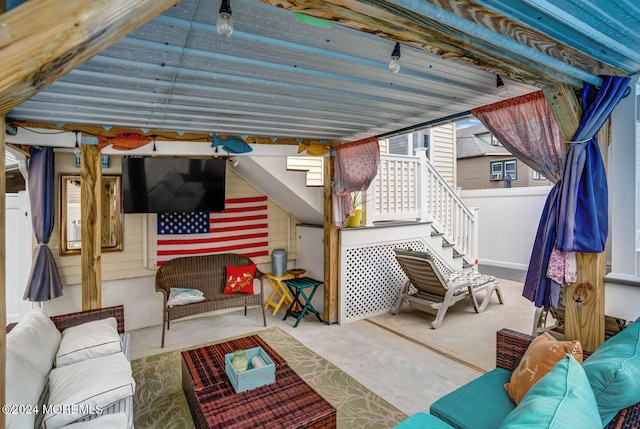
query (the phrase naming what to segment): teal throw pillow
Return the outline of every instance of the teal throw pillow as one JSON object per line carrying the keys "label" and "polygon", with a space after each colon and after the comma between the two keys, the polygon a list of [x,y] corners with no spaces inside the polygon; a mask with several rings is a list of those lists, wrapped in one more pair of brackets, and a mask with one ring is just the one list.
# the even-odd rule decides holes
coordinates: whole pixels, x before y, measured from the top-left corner
{"label": "teal throw pillow", "polygon": [[569,428],[592,429],[602,429],[595,398],[583,369],[581,365],[571,355],[567,355],[567,359],[560,360],[547,375],[534,384],[514,410],[510,412],[502,423],[499,429],[564,429]]}
{"label": "teal throw pillow", "polygon": [[583,367],[595,396],[603,426],[609,423],[620,410],[640,402],[640,317],[634,323],[609,339],[594,352],[589,358],[584,361]]}

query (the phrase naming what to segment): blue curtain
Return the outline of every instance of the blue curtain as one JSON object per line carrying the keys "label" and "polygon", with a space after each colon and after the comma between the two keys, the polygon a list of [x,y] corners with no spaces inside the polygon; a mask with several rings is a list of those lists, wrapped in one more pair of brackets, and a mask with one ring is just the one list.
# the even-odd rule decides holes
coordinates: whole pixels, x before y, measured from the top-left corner
{"label": "blue curtain", "polygon": [[560,285],[545,276],[554,243],[560,251],[603,252],[608,232],[608,194],[605,169],[595,136],[626,92],[630,78],[606,76],[600,88],[585,83],[582,93],[582,109],[583,115],[565,159],[562,178],[552,189],[548,196],[539,225],[524,286],[523,295],[535,303],[536,307],[557,307],[560,289]]}
{"label": "blue curtain", "polygon": [[62,296],[62,286],[54,257],[47,244],[50,238],[53,229],[55,204],[54,197],[54,160],[53,147],[35,148],[32,145],[30,152],[30,157],[28,171],[28,187],[31,208],[33,228],[37,243],[32,260],[32,265],[24,295],[24,300],[37,301],[45,301]]}

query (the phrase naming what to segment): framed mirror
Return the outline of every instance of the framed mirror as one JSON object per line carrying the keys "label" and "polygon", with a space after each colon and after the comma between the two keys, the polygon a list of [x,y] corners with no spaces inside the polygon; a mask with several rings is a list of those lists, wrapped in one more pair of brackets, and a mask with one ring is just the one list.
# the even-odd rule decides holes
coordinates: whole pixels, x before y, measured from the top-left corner
{"label": "framed mirror", "polygon": [[[81,176],[76,174],[61,174],[61,202],[60,225],[60,251],[61,255],[79,254],[81,250]],[[101,205],[102,217],[101,221],[102,227],[102,251],[120,251],[123,247],[123,239],[122,235],[123,225],[123,215],[121,193],[121,176],[111,175],[103,175],[102,180]]]}

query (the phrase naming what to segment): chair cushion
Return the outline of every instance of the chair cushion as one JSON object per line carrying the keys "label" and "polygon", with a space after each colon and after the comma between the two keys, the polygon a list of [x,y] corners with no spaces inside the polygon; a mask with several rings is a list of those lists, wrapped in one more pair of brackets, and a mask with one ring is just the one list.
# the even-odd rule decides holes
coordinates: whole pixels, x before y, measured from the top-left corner
{"label": "chair cushion", "polygon": [[10,429],[34,428],[37,412],[33,407],[37,405],[42,392],[46,383],[46,375],[41,374],[29,361],[7,349],[5,365],[6,363],[5,385],[10,388],[6,388],[6,404],[16,407],[9,412],[5,412],[5,428]]}
{"label": "chair cushion", "polygon": [[470,271],[455,271],[443,276],[448,289],[464,285],[453,294],[457,296],[458,295],[467,292],[467,283],[470,283],[474,289],[484,285],[495,281],[496,279],[494,276],[486,275]]}
{"label": "chair cushion", "polygon": [[44,311],[40,309],[32,309],[25,316],[13,329],[6,337],[6,349],[22,357],[31,363],[41,374],[46,376],[52,368],[55,356],[61,340],[61,335],[55,325]]}
{"label": "chair cushion", "polygon": [[430,413],[448,424],[459,429],[496,429],[508,414],[515,408],[515,404],[510,400],[504,389],[504,384],[508,382],[511,376],[511,372],[502,368],[497,368],[473,380],[441,398],[432,404],[430,408]]}
{"label": "chair cushion", "polygon": [[117,330],[117,321],[114,317],[110,317],[67,328],[63,331],[59,349],[56,355],[55,366],[58,367],[75,363],[83,360],[121,352],[123,349],[121,338]]}
{"label": "chair cushion", "polygon": [[603,426],[609,423],[620,410],[640,402],[640,318],[628,327],[609,339],[594,352],[584,363],[583,367],[595,396]]}
{"label": "chair cushion", "polygon": [[560,360],[549,373],[539,380],[529,391],[520,403],[505,419],[499,429],[511,428],[526,429],[564,429],[569,428],[592,429],[602,429],[594,395],[584,371],[579,362],[572,355],[567,355],[567,359]]}
{"label": "chair cushion", "polygon": [[565,358],[568,353],[581,363],[583,358],[583,353],[581,345],[579,341],[558,341],[551,334],[544,332],[533,340],[527,349],[518,366],[513,372],[510,381],[504,386],[510,398],[518,405],[522,399],[532,386],[548,373],[556,364],[560,360]]}
{"label": "chair cushion", "polygon": [[43,428],[48,429],[55,429],[75,421],[89,414],[99,412],[111,404],[134,394],[135,390],[135,382],[132,376],[130,364],[122,352],[86,360],[51,370],[49,379],[50,389],[48,404],[53,405],[64,404],[66,408],[52,406],[45,415]]}
{"label": "chair cushion", "polygon": [[432,429],[453,429],[453,427],[439,419],[431,415],[424,412],[418,412],[400,423],[392,429],[423,429],[427,428]]}
{"label": "chair cushion", "polygon": [[256,266],[255,264],[240,266],[225,266],[226,277],[226,281],[223,294],[233,294],[237,293],[254,294],[253,282],[256,270]]}

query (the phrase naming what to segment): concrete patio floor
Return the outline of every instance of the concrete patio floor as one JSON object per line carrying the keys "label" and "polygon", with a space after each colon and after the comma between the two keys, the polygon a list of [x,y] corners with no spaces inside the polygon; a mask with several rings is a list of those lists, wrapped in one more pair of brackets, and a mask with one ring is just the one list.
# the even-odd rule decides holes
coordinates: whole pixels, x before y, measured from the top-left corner
{"label": "concrete patio floor", "polygon": [[[529,301],[521,297],[522,283],[514,280],[500,279],[505,305],[499,305],[495,294],[485,312],[476,315],[469,302],[462,301],[449,310],[439,330],[430,329],[431,315],[406,308],[397,315],[386,314],[342,325],[327,325],[307,316],[297,328],[293,328],[294,319],[282,320],[284,309],[274,316],[267,312],[267,327],[279,327],[408,415],[421,411],[428,411],[432,402],[495,367],[495,332],[504,327],[527,333],[531,332],[535,309]],[[260,310],[254,307],[245,318],[243,310],[173,322],[167,334],[165,349],[160,349],[161,326],[157,326],[131,331],[132,359],[176,349],[183,349],[214,341],[263,329]]]}

